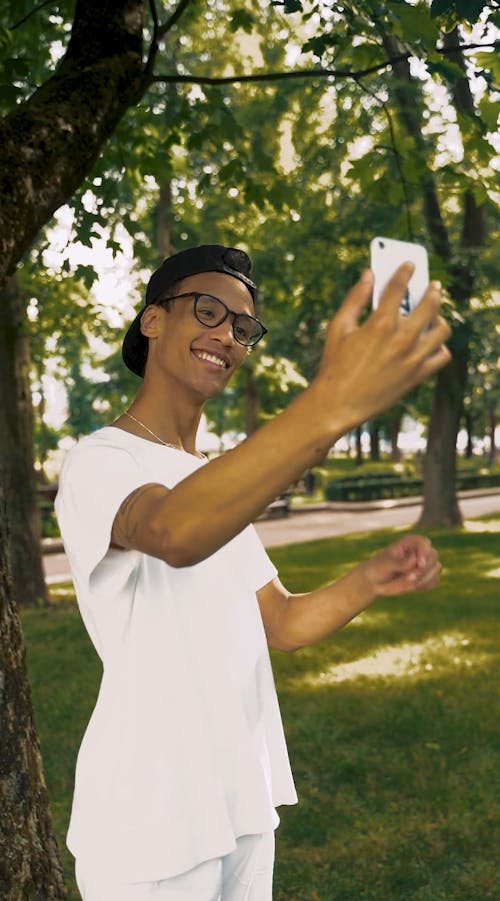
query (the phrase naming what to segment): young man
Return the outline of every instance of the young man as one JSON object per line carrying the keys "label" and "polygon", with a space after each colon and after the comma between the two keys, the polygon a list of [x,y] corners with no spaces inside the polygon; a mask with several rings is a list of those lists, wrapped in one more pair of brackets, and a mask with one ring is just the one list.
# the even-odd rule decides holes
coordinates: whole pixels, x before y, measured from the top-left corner
{"label": "young man", "polygon": [[277,805],[296,803],[267,646],[291,651],[332,634],[380,596],[435,587],[441,567],[435,551],[424,536],[405,536],[333,584],[304,595],[292,595],[285,589],[250,524],[274,498],[323,458],[338,437],[385,408],[448,361],[448,327],[440,316],[440,285],[431,284],[418,308],[405,318],[398,312],[412,269],[403,265],[390,281],[378,309],[360,326],[359,317],[370,301],[373,277],[368,270],[351,290],[329,328],[319,372],[308,388],[281,414],[232,451],[209,463],[196,451],[196,434],[204,402],[222,390],[249,350],[266,333],[255,312],[256,286],[250,278],[250,259],[240,250],[214,245],[189,249],[166,260],[148,282],[145,306],[130,327],[123,343],[124,362],[143,379],[130,409],[113,424],[82,440],[65,459],[56,506],[83,619],[104,666],[100,693],[79,753],[68,844],[76,858],[77,880],[84,901],[138,901],[181,898],[192,901],[270,901]]}

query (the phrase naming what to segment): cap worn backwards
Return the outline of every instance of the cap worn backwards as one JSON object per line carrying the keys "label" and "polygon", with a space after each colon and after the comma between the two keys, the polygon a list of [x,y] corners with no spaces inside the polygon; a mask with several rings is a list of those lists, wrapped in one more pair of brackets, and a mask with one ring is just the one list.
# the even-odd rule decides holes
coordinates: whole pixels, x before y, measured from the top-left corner
{"label": "cap worn backwards", "polygon": [[205,272],[219,272],[228,274],[240,280],[248,289],[255,304],[257,286],[250,278],[251,262],[247,254],[240,249],[216,245],[203,245],[181,251],[166,259],[152,275],[146,289],[145,305],[139,312],[127,331],[122,345],[122,356],[126,366],[138,376],[143,377],[147,356],[148,340],[141,332],[140,321],[146,306],[154,303],[175,283],[189,276]]}

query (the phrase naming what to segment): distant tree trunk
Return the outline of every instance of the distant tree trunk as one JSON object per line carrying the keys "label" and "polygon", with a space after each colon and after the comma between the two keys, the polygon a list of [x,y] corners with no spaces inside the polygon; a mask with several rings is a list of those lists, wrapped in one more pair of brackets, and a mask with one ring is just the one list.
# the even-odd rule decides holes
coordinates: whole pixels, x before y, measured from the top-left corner
{"label": "distant tree trunk", "polygon": [[362,427],[357,427],[355,431],[356,460],[356,466],[361,466],[363,462],[362,439]]}
{"label": "distant tree trunk", "polygon": [[[46,400],[43,381],[44,369],[42,361],[39,361],[36,366],[37,377],[40,400],[36,410],[33,410],[34,429],[38,429],[38,436],[37,447],[34,446],[34,457],[40,469],[38,476],[43,483],[46,480],[45,467],[48,457],[48,453],[50,448],[50,443],[48,435],[48,430],[44,419],[46,411]],[[34,426],[36,421],[37,427]]]}
{"label": "distant tree trunk", "polygon": [[370,445],[370,459],[372,462],[376,462],[380,461],[380,426],[377,420],[375,419],[370,421],[369,425]]}
{"label": "distant tree trunk", "polygon": [[467,441],[465,453],[465,457],[468,459],[471,459],[473,455],[473,417],[470,411],[466,410],[464,414],[464,420],[467,437]]}
{"label": "distant tree trunk", "polygon": [[[8,550],[11,543],[6,531],[7,513],[7,495],[12,472],[9,462],[3,455],[0,461],[0,713],[1,735],[0,798],[0,897],[3,901],[46,901],[66,898],[59,853],[51,824],[48,795],[44,780],[38,739],[35,726],[20,623],[13,598],[13,588]],[[7,410],[0,411],[0,426],[6,429]]]}
{"label": "distant tree trunk", "polygon": [[158,264],[173,253],[173,249],[171,237],[171,182],[169,180],[160,186],[158,202],[156,206],[155,214],[156,226],[156,245],[158,252]]}
{"label": "distant tree trunk", "polygon": [[401,458],[401,452],[398,446],[399,433],[400,433],[403,416],[403,413],[397,408],[389,413],[388,418],[389,438],[391,445],[391,461],[398,462]]}
{"label": "distant tree trunk", "polygon": [[462,404],[467,368],[466,355],[460,356],[456,353],[450,363],[438,373],[429,428],[429,433],[426,453],[423,462],[423,473],[424,479],[422,512],[418,523],[420,527],[431,528],[443,526],[458,526],[462,524],[462,517],[456,496],[456,441],[462,410]]}
{"label": "distant tree trunk", "polygon": [[0,300],[0,383],[2,387],[6,426],[2,439],[4,446],[4,466],[9,470],[6,474],[6,506],[8,518],[11,567],[14,595],[18,603],[27,606],[33,606],[48,601],[42,564],[40,518],[37,500],[34,464],[34,427],[30,380],[30,361],[29,340],[24,323],[26,319],[24,301],[19,291],[16,277],[12,276],[7,282]]}
{"label": "distant tree trunk", "polygon": [[259,402],[258,390],[253,371],[249,366],[245,368],[245,432],[248,437],[257,429],[258,418]]}
{"label": "distant tree trunk", "polygon": [[495,435],[496,429],[496,407],[494,403],[488,406],[487,414],[488,416],[488,431],[490,442],[489,456],[488,458],[490,466],[494,465],[496,458],[496,439]]}

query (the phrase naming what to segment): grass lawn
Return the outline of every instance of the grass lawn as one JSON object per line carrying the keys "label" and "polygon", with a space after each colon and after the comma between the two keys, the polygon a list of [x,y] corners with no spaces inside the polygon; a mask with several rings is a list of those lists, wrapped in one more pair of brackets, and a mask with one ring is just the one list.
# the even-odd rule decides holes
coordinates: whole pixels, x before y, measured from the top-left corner
{"label": "grass lawn", "polygon": [[[274,901],[445,901],[482,901],[500,898],[500,803],[498,779],[500,742],[498,608],[500,583],[499,520],[490,519],[461,532],[444,531],[433,536],[445,566],[441,587],[432,593],[381,601],[330,640],[292,655],[273,653],[275,674],[300,802],[295,808],[282,808],[278,833]],[[27,611],[23,615],[33,695],[55,825],[62,849],[68,820],[76,752],[96,695],[100,676],[99,666],[73,602],[60,593],[52,609]],[[299,592],[333,579],[358,560],[383,546],[395,533],[375,532],[274,549],[270,552],[287,587]],[[72,857],[62,850],[70,901],[79,898],[74,885]]]}

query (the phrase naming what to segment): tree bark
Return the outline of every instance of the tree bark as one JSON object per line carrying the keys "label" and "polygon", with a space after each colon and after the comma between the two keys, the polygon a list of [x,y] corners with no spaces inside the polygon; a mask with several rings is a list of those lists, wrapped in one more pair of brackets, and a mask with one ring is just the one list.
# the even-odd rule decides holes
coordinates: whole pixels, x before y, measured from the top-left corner
{"label": "tree bark", "polygon": [[466,445],[465,456],[467,459],[471,459],[473,455],[473,436],[474,418],[470,411],[465,411],[464,415],[464,419],[465,427],[467,435],[467,441]]}
{"label": "tree bark", "polygon": [[[35,726],[21,628],[13,597],[8,551],[10,540],[6,530],[7,515],[6,492],[9,488],[3,456],[0,460],[0,712],[1,734],[0,779],[0,894],[2,901],[46,901],[66,898],[59,854],[51,823],[48,795],[43,775],[39,743]],[[0,412],[0,428],[6,427],[4,408]]]}
{"label": "tree bark", "polygon": [[490,466],[495,465],[497,451],[496,444],[496,406],[492,404],[488,406],[487,416],[488,414],[488,429],[490,441],[490,444],[488,460]]}
{"label": "tree bark", "polygon": [[460,354],[456,353],[449,364],[438,373],[429,428],[427,448],[423,463],[423,507],[418,523],[420,527],[431,528],[463,525],[456,492],[456,438],[462,413],[464,392],[467,375],[467,352]]}
{"label": "tree bark", "polygon": [[389,412],[388,419],[389,437],[391,445],[391,459],[393,462],[397,462],[401,460],[401,452],[398,446],[399,433],[400,433],[403,416],[403,414],[397,406],[393,410]]}
{"label": "tree bark", "polygon": [[371,420],[369,424],[370,446],[370,459],[372,462],[376,462],[380,461],[380,427],[377,420]]}
{"label": "tree bark", "polygon": [[356,466],[362,465],[363,461],[362,438],[362,427],[360,426],[355,429],[355,436],[356,458]]}
{"label": "tree bark", "polygon": [[37,501],[34,461],[34,427],[30,379],[30,358],[29,339],[25,326],[26,314],[24,301],[19,290],[16,277],[11,276],[0,295],[0,383],[2,387],[5,422],[2,438],[5,471],[8,475],[4,486],[7,518],[9,525],[9,545],[14,599],[21,605],[34,606],[47,601],[47,596],[42,563],[40,517]]}
{"label": "tree bark", "polygon": [[248,365],[245,369],[245,431],[248,437],[257,430],[259,403],[259,399],[258,390],[253,371]]}
{"label": "tree bark", "polygon": [[155,222],[156,244],[158,252],[158,265],[160,265],[166,257],[170,256],[174,251],[171,238],[172,203],[171,190],[171,181],[169,180],[160,185],[158,201],[155,212]]}

